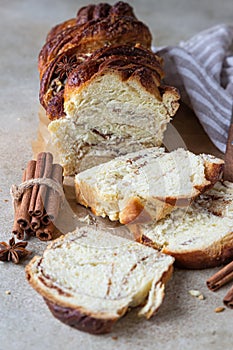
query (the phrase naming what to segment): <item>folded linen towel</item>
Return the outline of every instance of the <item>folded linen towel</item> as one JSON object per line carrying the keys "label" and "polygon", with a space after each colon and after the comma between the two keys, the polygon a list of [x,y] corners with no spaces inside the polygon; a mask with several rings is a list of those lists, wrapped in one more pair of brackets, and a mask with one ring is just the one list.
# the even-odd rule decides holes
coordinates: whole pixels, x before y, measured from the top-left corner
{"label": "folded linen towel", "polygon": [[204,129],[212,141],[219,150],[225,153],[229,126],[231,120],[233,101],[233,25],[221,24],[201,32],[193,37],[189,40],[181,43],[177,46],[170,46],[155,50],[164,60],[166,74],[165,83],[175,85],[180,91],[182,101],[192,108],[199,119]]}

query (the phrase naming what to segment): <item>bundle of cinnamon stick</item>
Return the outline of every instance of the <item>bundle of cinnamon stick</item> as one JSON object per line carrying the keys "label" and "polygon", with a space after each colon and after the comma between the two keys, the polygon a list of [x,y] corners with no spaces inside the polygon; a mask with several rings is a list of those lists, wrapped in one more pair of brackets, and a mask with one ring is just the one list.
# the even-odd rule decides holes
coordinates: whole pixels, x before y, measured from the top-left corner
{"label": "bundle of cinnamon stick", "polygon": [[63,169],[61,165],[57,164],[53,164],[53,155],[48,152],[42,152],[37,155],[37,160],[30,160],[23,174],[22,180],[25,185],[30,180],[35,179],[32,186],[26,186],[21,198],[18,200],[14,200],[14,223],[12,231],[18,239],[24,239],[25,235],[34,235],[41,240],[45,241],[53,239],[58,237],[61,234],[54,224],[59,212],[61,201],[61,196],[53,187],[43,183],[43,179],[51,179],[52,184],[55,182],[62,187],[63,181]]}
{"label": "bundle of cinnamon stick", "polygon": [[[221,269],[207,280],[207,287],[212,291],[216,291],[226,284],[233,280],[233,261],[232,261]],[[226,295],[223,300],[224,305],[230,308],[233,308],[233,286],[232,286]]]}

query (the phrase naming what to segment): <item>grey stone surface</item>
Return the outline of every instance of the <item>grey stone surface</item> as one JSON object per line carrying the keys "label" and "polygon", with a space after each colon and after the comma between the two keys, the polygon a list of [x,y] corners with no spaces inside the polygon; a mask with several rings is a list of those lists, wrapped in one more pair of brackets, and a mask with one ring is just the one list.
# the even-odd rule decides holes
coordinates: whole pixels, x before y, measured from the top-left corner
{"label": "grey stone surface", "polygon": [[[196,349],[232,349],[232,327],[233,311],[227,309],[221,313],[215,313],[214,309],[222,304],[222,300],[229,286],[223,288],[217,293],[210,292],[205,285],[205,281],[216,269],[196,271],[175,270],[173,278],[168,285],[164,303],[156,316],[150,321],[138,319],[135,310],[126,315],[116,326],[110,335],[94,336],[80,332],[64,325],[52,317],[42,299],[25,281],[24,264],[18,265],[0,263],[0,350],[36,350],[49,348],[51,350],[86,349],[90,350],[133,349],[137,350],[146,349]],[[78,8],[88,3],[88,1],[36,0],[0,0],[0,82],[1,86],[0,135],[0,240],[7,240],[10,235],[13,218],[13,213],[9,189],[12,183],[19,183],[22,171],[27,161],[32,158],[31,141],[36,138],[39,106],[38,97],[39,83],[37,69],[37,56],[48,30],[55,24],[73,16]],[[167,0],[161,1],[149,0],[131,1],[139,18],[149,25],[153,34],[155,45],[171,45],[215,24],[232,22],[233,5],[232,0]],[[28,247],[38,254],[43,250],[46,244],[31,239]],[[189,289],[198,289],[205,295],[205,300],[199,300],[188,293]]]}

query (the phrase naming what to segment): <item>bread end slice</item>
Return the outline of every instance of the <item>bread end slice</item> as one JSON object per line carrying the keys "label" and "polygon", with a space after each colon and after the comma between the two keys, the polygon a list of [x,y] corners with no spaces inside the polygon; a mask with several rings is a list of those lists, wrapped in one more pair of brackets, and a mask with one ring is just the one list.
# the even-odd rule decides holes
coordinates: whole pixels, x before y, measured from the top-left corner
{"label": "bread end slice", "polygon": [[129,308],[144,305],[138,315],[147,318],[152,317],[158,310],[164,298],[164,288],[165,284],[171,276],[173,269],[173,258],[137,243],[120,237],[111,235],[107,230],[83,226],[51,243],[45,251],[42,257],[35,256],[26,267],[26,276],[29,283],[44,299],[53,315],[64,323],[80,330],[95,334],[101,334],[110,332],[114,323],[126,313]]}

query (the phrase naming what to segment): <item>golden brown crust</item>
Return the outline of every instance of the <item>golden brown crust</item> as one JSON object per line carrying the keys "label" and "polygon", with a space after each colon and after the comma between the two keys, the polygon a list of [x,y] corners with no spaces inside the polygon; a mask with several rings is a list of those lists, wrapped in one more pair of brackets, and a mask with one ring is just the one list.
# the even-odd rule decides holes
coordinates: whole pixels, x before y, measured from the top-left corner
{"label": "golden brown crust", "polygon": [[92,4],[83,7],[78,10],[77,17],[77,24],[84,24],[92,20],[105,18],[109,16],[109,12],[112,6],[106,3],[101,3],[96,5]]}
{"label": "golden brown crust", "polygon": [[127,204],[121,212],[120,211],[119,217],[119,221],[123,224],[128,224],[134,222],[134,223],[139,222],[143,222],[150,221],[151,219],[150,215],[148,214],[144,208],[144,206],[141,202],[139,198],[135,197],[136,198],[131,198]]}
{"label": "golden brown crust", "polygon": [[[224,165],[224,161],[222,164],[218,164],[209,162],[206,162],[205,165],[205,176],[207,180],[211,182],[210,188],[211,187],[221,178],[221,177],[223,173]],[[205,191],[207,188],[204,189],[204,190]]]}
{"label": "golden brown crust", "polygon": [[106,3],[101,3],[96,5],[92,4],[81,8],[78,11],[76,18],[72,18],[60,23],[52,28],[47,35],[46,42],[50,41],[53,38],[63,31],[75,26],[78,25],[80,26],[88,22],[95,20],[99,20],[105,18],[109,16],[115,16],[117,17],[124,16],[136,18],[135,13],[134,15],[133,8],[128,4],[121,1],[116,3],[116,4],[112,6]]}
{"label": "golden brown crust", "polygon": [[[178,109],[180,104],[179,105],[180,96],[179,92],[175,87],[162,84],[163,85],[159,86],[159,90],[161,94],[163,97],[163,101],[167,109],[170,116],[174,116]],[[172,96],[172,100],[171,98]]]}
{"label": "golden brown crust", "polygon": [[46,40],[46,42],[48,42],[58,35],[60,33],[65,30],[75,26],[77,23],[77,19],[75,18],[71,18],[55,26],[51,29],[47,35]]}
{"label": "golden brown crust", "polygon": [[215,242],[211,245],[205,249],[200,250],[196,250],[184,252],[178,252],[170,250],[166,246],[160,251],[166,254],[173,256],[175,259],[175,265],[179,267],[190,269],[202,269],[220,266],[220,265],[225,264],[232,260],[233,256],[233,232],[231,232],[221,240]]}
{"label": "golden brown crust", "polygon": [[59,319],[62,322],[68,325],[81,331],[87,332],[93,334],[105,334],[111,332],[112,327],[118,318],[102,319],[91,316],[84,313],[78,309],[71,308],[58,305],[45,298],[44,299],[49,309],[55,318]]}
{"label": "golden brown crust", "polygon": [[221,179],[223,171],[224,166],[224,162],[220,163],[219,164],[206,161],[204,164],[204,167],[205,177],[208,182],[206,184],[199,186],[195,186],[195,187],[199,192],[201,194],[203,193],[214,186],[215,183]]}
{"label": "golden brown crust", "polygon": [[130,225],[129,227],[131,232],[132,232],[136,241],[143,244],[151,247],[160,251],[165,254],[172,255],[175,259],[175,265],[182,268],[191,269],[202,269],[220,266],[220,265],[225,264],[232,260],[233,256],[233,231],[221,239],[217,242],[215,242],[208,247],[204,249],[185,251],[180,252],[169,249],[169,246],[165,246],[163,247],[158,245],[145,235],[143,233],[139,225]]}
{"label": "golden brown crust", "polygon": [[54,36],[48,41],[45,44],[42,48],[39,54],[38,61],[38,68],[40,73],[40,77],[41,77],[47,68],[50,62],[54,59],[59,55],[60,51],[65,44],[70,42],[68,41],[73,38],[73,36],[81,34],[81,31],[89,24],[84,24],[83,26],[75,25],[63,30],[56,35]]}
{"label": "golden brown crust", "polygon": [[[110,43],[114,44],[125,43],[132,43],[134,44],[138,42],[149,48],[151,47],[152,37],[150,32],[147,26],[141,22],[137,20],[135,16],[128,10],[128,4],[121,3],[125,5],[112,7],[113,11],[105,11],[97,6],[91,5],[89,9],[86,8],[87,14],[80,14],[76,21],[75,26],[73,20],[67,21],[67,24],[61,24],[54,28],[48,36],[49,40],[48,39],[40,52],[38,65],[41,76],[47,64],[60,53],[78,44],[80,45],[79,50],[80,53],[88,52],[92,52],[96,49]],[[87,13],[93,8],[93,12],[92,15]],[[84,12],[85,8],[80,12]]]}
{"label": "golden brown crust", "polygon": [[129,43],[132,44],[140,43],[147,48],[150,48],[151,44],[151,35],[148,27],[138,20],[131,17],[120,17],[118,18],[104,19],[86,27],[82,32],[81,37],[75,36],[73,38],[69,44],[64,46],[62,50],[66,50],[66,48],[79,43],[81,52],[86,52],[84,51],[92,52],[101,47],[111,44]]}
{"label": "golden brown crust", "polygon": [[151,44],[151,35],[147,27],[141,22],[130,17],[121,17],[110,21],[107,18],[101,21],[95,20],[90,23],[86,23],[81,26],[79,25],[74,26],[63,31],[46,43],[39,54],[39,63],[38,63],[40,74],[41,76],[44,71],[47,64],[59,54],[75,46],[78,48],[77,53],[90,53],[106,45],[113,44],[124,44],[131,43],[133,44],[140,43],[147,48],[149,48]]}
{"label": "golden brown crust", "polygon": [[102,3],[95,5],[92,4],[81,8],[78,12],[77,15],[77,24],[83,24],[92,20],[105,18],[109,16],[128,16],[136,18],[132,7],[128,4],[124,2],[120,1],[115,4],[111,6],[111,5],[106,3]]}

